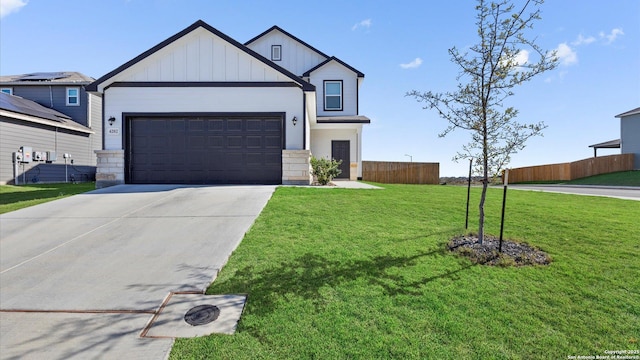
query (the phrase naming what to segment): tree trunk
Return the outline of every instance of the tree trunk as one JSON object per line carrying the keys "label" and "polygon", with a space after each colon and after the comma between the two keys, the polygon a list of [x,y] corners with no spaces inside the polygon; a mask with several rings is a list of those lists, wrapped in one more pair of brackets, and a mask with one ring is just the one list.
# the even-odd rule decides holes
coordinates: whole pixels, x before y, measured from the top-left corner
{"label": "tree trunk", "polygon": [[486,177],[483,181],[483,185],[481,197],[479,205],[479,225],[478,238],[479,242],[482,246],[483,242],[484,236],[484,207],[486,195],[488,184]]}
{"label": "tree trunk", "polygon": [[486,107],[483,111],[484,122],[483,123],[483,184],[480,202],[479,205],[479,223],[478,240],[480,245],[484,244],[483,243],[484,237],[484,218],[485,220],[484,208],[488,184],[488,176],[489,172],[488,167],[488,143],[487,145],[488,133],[486,115]]}

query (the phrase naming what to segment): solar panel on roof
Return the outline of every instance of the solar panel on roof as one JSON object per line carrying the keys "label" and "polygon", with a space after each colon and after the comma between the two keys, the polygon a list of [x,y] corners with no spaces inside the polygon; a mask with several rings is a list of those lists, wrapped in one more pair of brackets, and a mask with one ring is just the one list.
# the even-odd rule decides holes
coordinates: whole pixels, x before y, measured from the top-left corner
{"label": "solar panel on roof", "polygon": [[69,77],[67,74],[59,72],[40,72],[36,73],[28,74],[20,78],[19,80],[28,81],[37,81],[52,80],[64,78]]}

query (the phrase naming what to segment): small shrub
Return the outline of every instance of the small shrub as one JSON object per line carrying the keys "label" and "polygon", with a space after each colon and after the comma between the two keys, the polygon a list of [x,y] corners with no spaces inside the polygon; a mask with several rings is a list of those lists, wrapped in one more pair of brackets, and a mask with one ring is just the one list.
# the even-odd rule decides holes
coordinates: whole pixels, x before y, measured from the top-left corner
{"label": "small shrub", "polygon": [[342,172],[339,168],[343,160],[337,161],[331,158],[331,160],[323,158],[317,159],[319,158],[311,157],[312,174],[317,178],[318,183],[322,185],[327,185],[334,177],[338,176]]}

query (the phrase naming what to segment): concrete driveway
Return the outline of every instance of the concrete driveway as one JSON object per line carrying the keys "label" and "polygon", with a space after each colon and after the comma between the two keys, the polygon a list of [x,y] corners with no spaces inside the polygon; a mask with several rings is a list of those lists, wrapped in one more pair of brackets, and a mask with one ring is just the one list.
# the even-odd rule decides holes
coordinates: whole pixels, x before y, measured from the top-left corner
{"label": "concrete driveway", "polygon": [[120,185],[0,215],[0,359],[44,358],[53,359],[84,358],[119,359],[164,359],[169,353],[173,340],[140,338],[139,334],[170,292],[183,291],[202,292],[207,288],[271,197],[275,186],[230,186],[204,187],[145,185]]}

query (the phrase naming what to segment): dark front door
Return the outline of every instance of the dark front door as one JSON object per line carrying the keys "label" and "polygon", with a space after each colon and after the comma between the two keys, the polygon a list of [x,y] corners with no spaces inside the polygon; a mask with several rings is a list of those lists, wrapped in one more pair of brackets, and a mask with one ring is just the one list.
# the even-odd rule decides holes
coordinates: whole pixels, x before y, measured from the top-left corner
{"label": "dark front door", "polygon": [[159,183],[182,184],[281,184],[282,172],[281,154],[283,143],[282,117],[253,115],[209,116],[149,116],[128,118],[127,182],[140,184]]}
{"label": "dark front door", "polygon": [[337,176],[337,178],[350,179],[350,141],[336,140],[332,140],[332,158],[338,161],[343,160],[340,166],[341,174]]}

